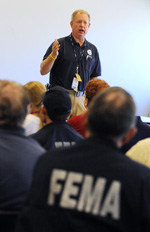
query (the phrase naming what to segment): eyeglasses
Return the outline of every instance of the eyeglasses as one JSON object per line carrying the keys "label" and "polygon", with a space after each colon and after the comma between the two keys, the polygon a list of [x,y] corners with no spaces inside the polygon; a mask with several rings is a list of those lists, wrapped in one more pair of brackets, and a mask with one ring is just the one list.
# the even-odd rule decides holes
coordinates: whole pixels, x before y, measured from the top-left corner
{"label": "eyeglasses", "polygon": [[80,24],[84,24],[85,26],[89,25],[89,22],[78,20],[80,21],[75,21],[75,23],[79,25]]}

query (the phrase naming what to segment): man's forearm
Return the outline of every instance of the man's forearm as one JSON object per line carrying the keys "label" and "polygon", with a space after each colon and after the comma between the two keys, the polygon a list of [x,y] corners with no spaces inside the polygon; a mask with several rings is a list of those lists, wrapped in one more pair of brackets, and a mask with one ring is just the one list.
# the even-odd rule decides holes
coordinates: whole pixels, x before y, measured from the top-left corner
{"label": "man's forearm", "polygon": [[60,46],[60,45],[57,39],[56,38],[52,46],[52,51],[48,57],[44,60],[42,62],[40,67],[40,71],[41,75],[45,75],[49,72],[50,72],[56,59],[57,59],[58,53]]}
{"label": "man's forearm", "polygon": [[52,52],[45,60],[43,60],[40,66],[40,71],[41,75],[45,75],[50,72],[52,68],[55,61],[55,59],[53,59],[58,57],[53,57],[53,56]]}

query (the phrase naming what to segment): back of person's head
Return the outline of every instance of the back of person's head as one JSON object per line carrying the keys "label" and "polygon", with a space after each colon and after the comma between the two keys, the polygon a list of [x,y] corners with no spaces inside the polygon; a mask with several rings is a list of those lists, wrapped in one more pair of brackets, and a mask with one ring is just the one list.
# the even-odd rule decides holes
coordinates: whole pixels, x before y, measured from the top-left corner
{"label": "back of person's head", "polygon": [[53,121],[64,121],[66,120],[68,116],[71,111],[72,103],[71,104],[71,99],[69,95],[69,92],[65,89],[64,88],[59,86],[55,86],[55,87],[50,88],[45,94],[43,101],[43,103],[46,109],[48,117]]}
{"label": "back of person's head", "polygon": [[87,105],[88,105],[95,95],[99,92],[103,91],[105,89],[110,87],[109,84],[105,81],[98,78],[92,78],[87,84],[85,90],[85,94],[86,98],[88,101],[87,100]]}
{"label": "back of person's head", "polygon": [[23,86],[28,90],[28,92],[30,99],[30,103],[31,101],[34,105],[35,106],[40,106],[42,102],[43,98],[42,97],[46,90],[45,86],[40,82],[36,81],[31,81],[27,83]]}
{"label": "back of person's head", "polygon": [[89,107],[88,120],[88,130],[90,131],[91,135],[100,137],[112,140],[122,139],[126,134],[129,130],[135,126],[136,117],[135,116],[135,104],[133,99],[131,95],[123,89],[119,87],[110,87],[99,93],[97,95],[93,100],[90,105]]}
{"label": "back of person's head", "polygon": [[20,125],[22,125],[27,113],[27,110],[29,102],[29,98],[27,92],[23,86],[15,82],[6,80],[1,80],[0,83],[0,124],[5,124],[13,126]]}

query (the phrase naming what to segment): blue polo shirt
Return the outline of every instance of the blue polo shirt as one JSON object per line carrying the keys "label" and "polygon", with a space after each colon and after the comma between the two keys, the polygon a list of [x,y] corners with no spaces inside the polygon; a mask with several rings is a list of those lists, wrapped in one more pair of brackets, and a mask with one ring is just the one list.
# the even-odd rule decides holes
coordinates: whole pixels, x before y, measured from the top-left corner
{"label": "blue polo shirt", "polygon": [[[90,79],[94,77],[101,76],[101,65],[97,48],[92,44],[86,40],[85,40],[84,44],[80,47],[79,43],[77,43],[74,39],[72,35],[62,38],[58,39],[60,46],[59,54],[56,60],[55,61],[50,73],[50,85],[54,86],[57,85],[61,86],[67,89],[71,89],[73,79],[75,76],[77,65],[79,68],[77,73],[81,76],[82,82],[79,82],[78,90],[81,91],[85,91],[85,87],[87,83]],[[43,60],[47,58],[48,57],[52,50],[52,43],[44,56]]]}

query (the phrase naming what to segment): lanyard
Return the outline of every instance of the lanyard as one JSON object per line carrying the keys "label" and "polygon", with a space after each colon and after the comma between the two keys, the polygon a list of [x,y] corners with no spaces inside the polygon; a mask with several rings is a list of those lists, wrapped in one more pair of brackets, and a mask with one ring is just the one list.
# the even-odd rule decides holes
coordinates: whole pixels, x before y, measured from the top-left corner
{"label": "lanyard", "polygon": [[[80,56],[78,57],[75,47],[75,44],[73,43],[73,39],[71,35],[70,34],[70,39],[73,49],[75,57],[76,65],[77,63],[76,70],[77,75],[79,72],[79,63],[82,59],[85,51],[85,49],[82,49],[82,51],[80,51]],[[86,46],[86,42],[85,40],[84,46]]]}

